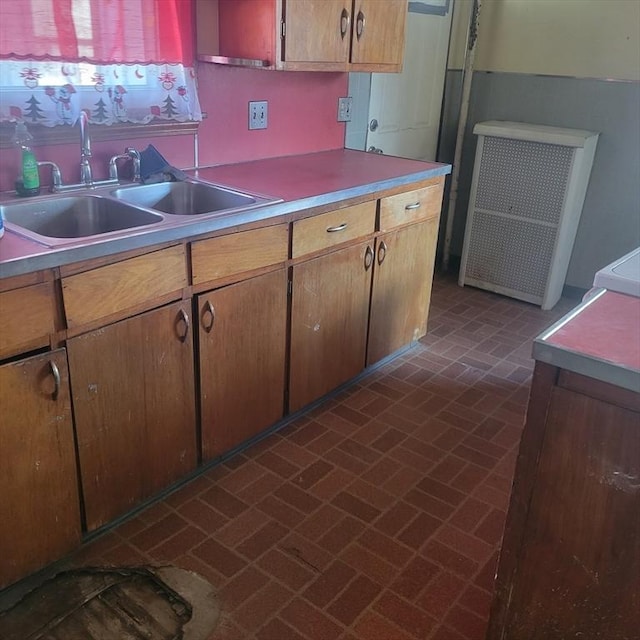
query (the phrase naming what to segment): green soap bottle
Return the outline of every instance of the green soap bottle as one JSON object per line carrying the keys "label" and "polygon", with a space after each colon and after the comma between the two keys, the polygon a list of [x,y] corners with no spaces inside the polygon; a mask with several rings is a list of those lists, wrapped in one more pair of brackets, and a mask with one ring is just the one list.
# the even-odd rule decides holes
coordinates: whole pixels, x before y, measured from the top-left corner
{"label": "green soap bottle", "polygon": [[30,147],[30,141],[34,139],[27,129],[26,125],[22,122],[18,122],[16,126],[13,142],[21,148],[22,186],[25,195],[38,194],[40,185],[38,168],[36,159],[34,154]]}

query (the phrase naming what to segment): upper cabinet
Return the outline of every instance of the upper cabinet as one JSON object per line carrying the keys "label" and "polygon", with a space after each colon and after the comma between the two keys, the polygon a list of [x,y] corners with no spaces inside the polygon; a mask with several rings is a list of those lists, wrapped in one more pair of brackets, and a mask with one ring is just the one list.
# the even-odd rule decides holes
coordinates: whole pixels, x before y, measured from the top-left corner
{"label": "upper cabinet", "polygon": [[281,70],[399,72],[402,68],[407,7],[407,0],[216,0],[198,0],[198,52],[201,60],[241,63]]}

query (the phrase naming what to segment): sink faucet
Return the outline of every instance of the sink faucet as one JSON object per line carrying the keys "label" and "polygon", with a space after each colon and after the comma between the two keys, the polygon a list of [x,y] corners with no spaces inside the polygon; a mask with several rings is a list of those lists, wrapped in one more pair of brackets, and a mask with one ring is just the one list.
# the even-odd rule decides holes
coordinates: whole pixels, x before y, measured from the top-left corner
{"label": "sink faucet", "polygon": [[140,182],[140,154],[134,147],[127,147],[124,153],[112,157],[109,162],[109,179],[114,180],[118,180],[117,161],[122,159],[126,160],[131,159],[133,167],[133,174],[132,178],[133,182]]}
{"label": "sink faucet", "polygon": [[81,151],[80,174],[81,183],[88,186],[93,185],[92,173],[89,159],[92,155],[91,150],[91,143],[88,124],[88,117],[86,111],[82,110],[79,118]]}
{"label": "sink faucet", "polygon": [[38,167],[42,167],[47,166],[51,168],[52,184],[51,182],[50,191],[52,193],[56,193],[62,190],[62,179],[60,170],[57,164],[53,162],[49,161],[38,161],[37,164]]}

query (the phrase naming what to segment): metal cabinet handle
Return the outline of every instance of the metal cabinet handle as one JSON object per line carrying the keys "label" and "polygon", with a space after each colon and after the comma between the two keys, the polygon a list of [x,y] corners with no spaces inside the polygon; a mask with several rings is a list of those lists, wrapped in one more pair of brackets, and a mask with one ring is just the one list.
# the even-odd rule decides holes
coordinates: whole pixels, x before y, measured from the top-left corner
{"label": "metal cabinet handle", "polygon": [[[214,325],[215,319],[215,310],[211,302],[208,299],[205,303],[202,313],[202,321],[204,330],[208,333],[210,333]],[[209,324],[205,324],[204,320],[205,314],[210,314],[211,319]]]}
{"label": "metal cabinet handle", "polygon": [[343,40],[347,34],[349,28],[350,22],[350,14],[344,7],[341,13],[340,26],[340,33]]}
{"label": "metal cabinet handle", "polygon": [[420,202],[415,202],[417,203],[410,204],[405,206],[405,210],[414,210],[420,208],[421,204]]}
{"label": "metal cabinet handle", "polygon": [[356,24],[356,32],[357,38],[359,41],[364,31],[365,21],[365,17],[362,11],[360,10],[357,15]]}
{"label": "metal cabinet handle", "polygon": [[346,229],[348,225],[346,222],[339,225],[331,227],[329,227],[325,230],[329,233],[338,232],[342,231]]}
{"label": "metal cabinet handle", "polygon": [[185,326],[185,330],[183,334],[179,336],[180,341],[184,343],[187,339],[189,333],[190,327],[190,322],[188,314],[183,309],[179,309],[179,319],[183,322]]}
{"label": "metal cabinet handle", "polygon": [[378,248],[377,261],[379,265],[381,265],[386,257],[387,247],[386,243],[382,240]]}
{"label": "metal cabinet handle", "polygon": [[365,271],[369,270],[373,262],[373,250],[368,244],[365,251],[364,262]]}
{"label": "metal cabinet handle", "polygon": [[58,399],[60,391],[61,385],[61,378],[59,370],[57,366],[54,361],[50,360],[49,363],[50,367],[54,380],[54,390],[52,393],[52,398],[55,402]]}

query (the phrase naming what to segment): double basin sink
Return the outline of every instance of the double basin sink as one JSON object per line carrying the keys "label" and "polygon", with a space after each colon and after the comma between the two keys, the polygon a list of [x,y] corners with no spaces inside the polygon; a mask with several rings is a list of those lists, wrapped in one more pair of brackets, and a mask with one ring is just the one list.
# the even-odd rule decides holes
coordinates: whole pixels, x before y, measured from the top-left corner
{"label": "double basin sink", "polygon": [[93,240],[105,235],[142,230],[151,225],[168,225],[184,222],[186,216],[215,216],[240,212],[271,203],[277,200],[254,194],[245,193],[221,186],[194,180],[144,185],[116,186],[70,195],[52,195],[25,200],[0,203],[0,208],[8,229],[46,245],[51,246]]}

